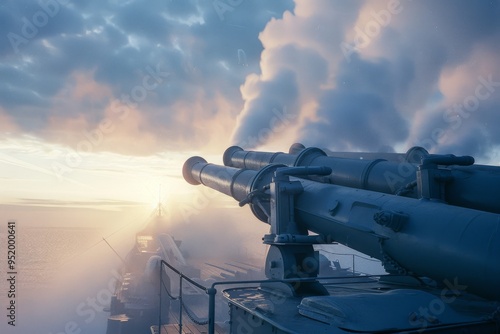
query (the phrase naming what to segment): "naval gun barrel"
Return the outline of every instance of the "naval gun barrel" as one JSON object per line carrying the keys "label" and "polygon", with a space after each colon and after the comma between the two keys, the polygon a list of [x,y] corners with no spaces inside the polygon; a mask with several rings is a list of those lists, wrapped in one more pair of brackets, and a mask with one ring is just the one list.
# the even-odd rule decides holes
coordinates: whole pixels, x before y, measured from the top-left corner
{"label": "naval gun barrel", "polygon": [[[269,197],[264,193],[268,189],[276,170],[285,165],[268,165],[258,171],[246,169],[241,169],[216,165],[208,163],[204,158],[197,156],[193,156],[184,163],[183,170],[183,176],[186,181],[193,185],[197,185],[201,184],[232,197],[239,202],[241,207],[246,204],[250,204],[251,209],[255,216],[264,222],[269,223],[269,203],[265,201],[254,201],[254,198],[265,197]],[[300,173],[309,175],[314,174],[324,174],[331,171],[323,167],[311,167],[302,169]]]}
{"label": "naval gun barrel", "polygon": [[[259,171],[219,166],[207,163],[207,161],[201,157],[197,156],[193,156],[184,163],[183,170],[183,176],[186,181],[193,185],[197,185],[201,184],[232,197],[239,202],[242,203],[261,187],[267,184],[271,181],[271,175],[265,171],[271,167],[263,169]],[[263,208],[256,205],[250,205],[251,209],[255,216],[265,222],[267,221],[267,217],[265,213],[267,208]],[[263,175],[260,179],[256,175]]]}
{"label": "naval gun barrel", "polygon": [[474,165],[474,158],[469,156],[440,155],[430,154],[424,149],[420,147],[411,148],[406,154],[390,153],[361,153],[349,152],[343,153],[335,152],[331,156],[321,149],[314,147],[305,148],[300,144],[293,144],[288,153],[247,151],[237,146],[231,146],[225,152],[223,157],[224,165],[232,167],[257,170],[269,164],[283,164],[287,166],[324,166],[332,168],[332,173],[327,176],[314,176],[309,179],[321,182],[415,198],[422,198],[441,201],[449,204],[491,212],[500,213],[500,167],[479,165]]}
{"label": "naval gun barrel", "polygon": [[[324,152],[327,156],[337,158],[342,158],[362,160],[372,160],[381,159],[389,161],[393,161],[401,163],[407,162],[416,164],[420,163],[421,159],[430,155],[428,151],[424,147],[414,146],[409,149],[406,153],[364,152],[339,152],[324,150]],[[295,155],[300,154],[300,152],[307,148],[301,143],[295,143],[290,146],[288,153]]]}
{"label": "naval gun barrel", "polygon": [[[381,260],[385,268],[390,272],[431,278],[448,289],[452,293],[470,292],[488,299],[500,300],[500,216],[494,213],[448,205],[435,201],[421,200],[308,180],[301,177],[292,177],[281,186],[276,185],[280,180],[277,171],[284,167],[277,165],[268,165],[257,171],[208,164],[202,157],[192,157],[185,162],[183,169],[184,178],[191,184],[203,184],[234,198],[241,203],[249,203],[254,214],[261,220],[269,223],[269,210],[273,205],[277,211],[282,211],[273,189],[279,188],[292,193],[293,200],[284,205],[293,204],[290,208],[294,222],[300,229],[318,233],[315,237],[318,243],[338,242],[363,253]],[[312,168],[309,172],[322,174],[326,171]],[[277,236],[276,240],[284,240],[284,236]],[[300,189],[295,185],[300,182]]]}
{"label": "naval gun barrel", "polygon": [[251,183],[258,171],[250,170],[246,170],[228,167],[224,168],[223,167],[207,163],[207,161],[201,157],[195,156],[188,159],[183,166],[183,176],[186,181],[191,184],[194,185],[202,184],[218,191],[234,198],[235,200],[240,201],[244,199],[248,195],[247,188],[251,188]]}

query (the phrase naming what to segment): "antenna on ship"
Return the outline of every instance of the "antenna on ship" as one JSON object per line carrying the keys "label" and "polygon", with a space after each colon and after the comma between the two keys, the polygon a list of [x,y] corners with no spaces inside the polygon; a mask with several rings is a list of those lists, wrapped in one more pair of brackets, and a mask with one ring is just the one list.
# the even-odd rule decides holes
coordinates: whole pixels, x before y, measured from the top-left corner
{"label": "antenna on ship", "polygon": [[103,236],[102,238],[106,243],[113,251],[120,259],[124,264],[125,262],[125,261],[118,253],[110,244]]}
{"label": "antenna on ship", "polygon": [[158,203],[158,216],[160,217],[162,216],[161,205],[161,183],[159,186]]}

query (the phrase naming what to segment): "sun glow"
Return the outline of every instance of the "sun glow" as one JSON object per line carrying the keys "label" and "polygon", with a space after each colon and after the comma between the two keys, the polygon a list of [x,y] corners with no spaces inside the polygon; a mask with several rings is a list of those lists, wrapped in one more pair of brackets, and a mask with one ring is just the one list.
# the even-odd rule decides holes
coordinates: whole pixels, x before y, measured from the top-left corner
{"label": "sun glow", "polygon": [[[103,210],[118,210],[122,207],[146,205],[155,208],[158,203],[158,189],[161,184],[161,197],[163,201],[171,196],[171,192],[183,183],[180,173],[181,158],[173,158],[173,153],[141,157],[136,157],[104,152],[79,154],[59,145],[44,143],[29,137],[1,144],[0,164],[4,172],[3,185],[0,195],[3,203],[17,204],[27,204],[58,207],[86,207]],[[80,162],[78,166],[67,157],[78,158]]]}

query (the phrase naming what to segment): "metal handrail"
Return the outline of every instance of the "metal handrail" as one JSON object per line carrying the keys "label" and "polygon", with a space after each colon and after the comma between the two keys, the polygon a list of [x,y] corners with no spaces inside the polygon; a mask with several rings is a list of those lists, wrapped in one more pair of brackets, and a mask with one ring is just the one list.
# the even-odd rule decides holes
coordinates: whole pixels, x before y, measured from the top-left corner
{"label": "metal handrail", "polygon": [[[333,255],[345,256],[349,256],[352,257],[352,272],[355,273],[356,273],[355,266],[355,259],[358,258],[362,259],[366,261],[378,262],[382,263],[381,262],[379,259],[371,258],[352,253],[340,253],[329,251],[325,249],[322,249],[319,251]],[[358,272],[361,273],[363,272]]]}
{"label": "metal handrail", "polygon": [[162,311],[161,306],[162,308],[162,288],[165,287],[165,289],[169,295],[169,297],[173,297],[168,293],[168,289],[164,286],[163,277],[163,271],[164,265],[168,267],[178,275],[180,279],[179,284],[179,296],[174,299],[179,299],[179,333],[182,334],[182,310],[183,306],[182,295],[182,283],[184,279],[196,287],[208,293],[208,289],[204,286],[196,282],[168,263],[162,259],[160,263],[160,281],[159,304],[159,309],[158,330],[158,334],[161,334],[161,328],[162,324],[161,319]]}
{"label": "metal handrail", "polygon": [[[223,285],[248,284],[265,283],[309,282],[313,282],[319,280],[333,280],[351,279],[356,276],[340,276],[301,278],[279,279],[245,280],[231,281],[223,281],[213,282],[209,288],[206,287],[190,278],[165,261],[161,259],[160,272],[160,288],[159,309],[158,330],[158,334],[161,334],[161,310],[163,279],[163,266],[165,265],[178,275],[180,279],[179,297],[175,298],[180,300],[179,313],[179,333],[182,333],[182,309],[183,305],[182,300],[182,281],[185,280],[209,295],[208,334],[215,334],[215,297],[217,293],[216,286]],[[380,275],[363,275],[362,278],[397,276],[403,276],[401,275],[384,274]]]}
{"label": "metal handrail", "polygon": [[[209,295],[209,323],[208,334],[214,334],[215,324],[215,296],[217,292],[215,288],[216,285],[225,285],[242,284],[265,283],[285,283],[292,282],[290,283],[305,282],[315,282],[319,279],[323,280],[330,279],[351,279],[356,277],[354,276],[332,276],[328,277],[322,277],[300,278],[278,279],[249,280],[231,281],[221,281],[212,283],[207,292]],[[401,276],[399,275],[362,275],[363,278],[377,277],[388,276]]]}
{"label": "metal handrail", "polygon": [[323,249],[322,249],[319,251],[324,252],[332,255],[349,256],[350,256],[358,258],[369,261],[376,262],[381,262],[379,259],[371,258],[365,256],[357,255],[359,254],[347,253],[342,253],[334,252]]}

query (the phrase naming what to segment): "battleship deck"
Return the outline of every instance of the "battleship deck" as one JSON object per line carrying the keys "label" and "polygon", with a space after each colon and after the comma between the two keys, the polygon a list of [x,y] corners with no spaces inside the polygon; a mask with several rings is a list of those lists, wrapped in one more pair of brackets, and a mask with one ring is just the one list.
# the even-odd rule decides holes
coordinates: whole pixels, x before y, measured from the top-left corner
{"label": "battleship deck", "polygon": [[[204,334],[208,333],[207,325],[203,326],[197,325],[191,323],[183,324],[182,334]],[[168,325],[163,325],[161,329],[161,334],[178,334],[180,333],[178,324],[170,324]],[[228,332],[222,328],[217,324],[215,326],[215,334],[224,334]],[[157,334],[157,326],[155,326],[152,331],[152,334]]]}

